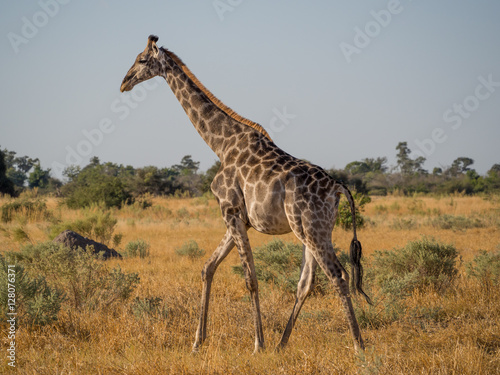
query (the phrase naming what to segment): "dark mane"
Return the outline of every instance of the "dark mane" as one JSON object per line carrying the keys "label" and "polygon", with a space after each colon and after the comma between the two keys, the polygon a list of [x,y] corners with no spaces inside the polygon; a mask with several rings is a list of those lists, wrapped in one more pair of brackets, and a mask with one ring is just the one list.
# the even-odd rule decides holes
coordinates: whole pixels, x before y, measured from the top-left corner
{"label": "dark mane", "polygon": [[[174,53],[163,47],[161,47],[160,50],[168,55],[183,71],[194,83],[209,99],[214,104],[232,118],[239,122],[256,130],[262,134],[266,137],[271,140],[270,136],[264,128],[260,125],[252,121],[241,116],[234,111],[223,103],[204,86],[196,77],[179,57]],[[150,36],[150,38],[158,38],[154,36]]]}

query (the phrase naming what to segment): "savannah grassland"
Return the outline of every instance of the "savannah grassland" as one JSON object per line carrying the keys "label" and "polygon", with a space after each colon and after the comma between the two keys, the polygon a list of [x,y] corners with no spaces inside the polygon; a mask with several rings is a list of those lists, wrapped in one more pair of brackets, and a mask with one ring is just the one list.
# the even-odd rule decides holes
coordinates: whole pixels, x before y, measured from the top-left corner
{"label": "savannah grassland", "polygon": [[[471,197],[458,195],[439,197],[373,197],[363,213],[368,222],[358,233],[366,260],[377,250],[389,250],[403,247],[409,242],[429,235],[441,243],[452,244],[459,252],[458,275],[445,290],[421,290],[406,298],[397,317],[371,325],[369,319],[360,320],[367,349],[364,354],[356,356],[341,306],[334,292],[312,294],[307,300],[286,349],[278,353],[274,351],[294,304],[294,295],[283,291],[278,286],[260,283],[260,291],[266,350],[253,356],[254,330],[248,293],[243,279],[232,271],[232,266],[240,264],[237,252],[233,251],[218,269],[213,283],[207,341],[197,356],[190,353],[198,320],[202,267],[225,232],[216,201],[204,198],[181,199],[153,198],[153,206],[146,209],[130,206],[111,212],[118,221],[115,232],[124,234],[119,251],[130,241],[142,239],[150,243],[150,255],[144,258],[130,257],[105,262],[109,268],[120,266],[123,272],[139,272],[140,283],[128,301],[109,308],[83,312],[73,309],[69,304],[63,305],[57,321],[42,327],[20,326],[17,331],[16,368],[18,374],[494,374],[500,373],[500,287],[466,276],[465,267],[480,250],[497,251],[500,243],[500,197]],[[131,312],[130,303],[136,297],[160,297],[167,315],[137,317]],[[32,218],[21,225],[32,243],[47,241],[49,222],[42,219]],[[463,216],[472,220],[479,219],[485,225],[477,228],[442,228],[431,223],[444,215]],[[59,221],[75,220],[83,215],[82,211],[66,209],[54,198],[48,198],[47,207]],[[192,259],[178,255],[174,250],[189,240],[195,240],[206,252],[204,256]],[[4,226],[0,238],[2,251],[19,249],[21,245],[7,234],[20,224],[14,220]],[[354,303],[358,314],[369,309],[371,319],[377,319],[377,314],[385,315],[383,298],[376,299],[375,307],[369,308],[364,300],[355,297]],[[331,238],[337,247],[346,251],[353,233],[336,227]],[[272,238],[250,229],[249,236],[254,248],[269,242]],[[3,351],[0,372],[11,373]],[[285,241],[298,242],[293,235],[280,236]],[[1,336],[5,347],[6,328],[4,324]],[[2,198],[0,205],[9,200]]]}

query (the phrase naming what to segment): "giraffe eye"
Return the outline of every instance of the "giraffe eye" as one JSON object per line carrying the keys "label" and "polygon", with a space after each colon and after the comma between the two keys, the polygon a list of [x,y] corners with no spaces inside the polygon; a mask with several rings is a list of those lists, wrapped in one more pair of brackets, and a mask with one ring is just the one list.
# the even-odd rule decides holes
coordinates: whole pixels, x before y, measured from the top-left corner
{"label": "giraffe eye", "polygon": [[138,63],[144,64],[148,61],[146,59],[142,59],[138,61],[140,62]]}

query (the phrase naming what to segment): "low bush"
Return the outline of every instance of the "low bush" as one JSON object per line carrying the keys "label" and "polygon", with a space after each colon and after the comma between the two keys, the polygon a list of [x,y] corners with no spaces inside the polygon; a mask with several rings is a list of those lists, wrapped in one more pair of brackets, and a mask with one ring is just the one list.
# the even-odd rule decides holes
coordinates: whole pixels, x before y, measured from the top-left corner
{"label": "low bush", "polygon": [[[345,230],[350,230],[352,227],[352,218],[351,209],[348,201],[343,197],[340,202],[336,222],[337,226],[338,225]],[[365,204],[371,202],[371,198],[369,196],[359,193],[353,192],[353,196],[355,204],[356,223],[356,227],[359,228],[363,227],[365,224],[365,219],[361,213],[363,212]]]}
{"label": "low bush", "polygon": [[405,309],[401,299],[393,298],[388,298],[383,295],[374,295],[371,290],[369,294],[374,297],[372,299],[373,305],[365,304],[355,304],[354,310],[360,326],[363,329],[368,327],[376,329],[385,326],[387,326],[401,318],[405,313]]}
{"label": "low bush", "polygon": [[458,251],[451,245],[441,244],[430,238],[424,237],[421,240],[409,242],[404,248],[387,251],[376,251],[373,256],[373,261],[369,272],[374,276],[374,281],[381,289],[383,293],[396,297],[403,297],[410,294],[416,289],[427,287],[438,289],[445,288],[457,274],[456,259],[458,255]]}
{"label": "low bush", "polygon": [[142,298],[136,297],[131,305],[131,309],[134,316],[139,319],[143,319],[147,317],[160,318],[166,318],[168,312],[165,306],[162,306],[162,299],[158,297]]}
{"label": "low bush", "polygon": [[388,212],[388,207],[384,205],[376,205],[374,208],[375,212],[378,214],[384,214]]}
{"label": "low bush", "polygon": [[205,250],[199,248],[199,247],[196,241],[192,240],[189,241],[185,242],[182,246],[176,249],[175,250],[176,254],[180,256],[186,256],[192,259],[199,258],[205,255]]}
{"label": "low bush", "polygon": [[176,215],[178,219],[185,219],[190,217],[189,211],[185,208],[183,208],[185,207],[181,208],[176,211]]}
{"label": "low bush", "polygon": [[22,225],[18,225],[20,226],[15,227],[10,231],[10,235],[13,240],[17,242],[23,243],[28,241],[31,242],[31,239],[26,228]]}
{"label": "low bush", "polygon": [[392,223],[390,227],[393,229],[398,230],[410,230],[414,229],[418,227],[418,223],[413,219],[411,218],[407,219],[403,218],[395,218]]}
{"label": "low bush", "polygon": [[490,281],[496,284],[500,284],[500,251],[492,252],[488,252],[484,250],[480,250],[478,254],[474,257],[473,261],[466,264],[466,272],[469,277],[474,277],[482,281]]}
{"label": "low bush", "polygon": [[6,223],[12,221],[14,217],[19,216],[23,216],[28,221],[47,220],[52,218],[52,214],[48,210],[44,201],[39,199],[34,200],[30,199],[18,199],[8,203],[2,205],[1,210],[1,218],[2,222]]}
{"label": "low bush", "polygon": [[458,251],[451,245],[442,244],[430,238],[423,237],[419,240],[409,242],[402,248],[386,251],[377,251],[368,259],[370,263],[365,269],[365,291],[372,296],[373,305],[355,303],[355,312],[361,327],[377,328],[391,324],[402,319],[408,319],[412,321],[418,321],[420,325],[432,324],[442,319],[443,314],[440,307],[432,308],[423,307],[419,308],[408,308],[408,298],[415,290],[420,290],[425,293],[430,289],[441,291],[448,287],[456,276],[458,271],[456,265]]}
{"label": "low bush", "polygon": [[408,208],[409,213],[410,213],[414,215],[423,215],[427,214],[427,211],[425,207],[425,203],[420,199],[413,198],[408,204],[407,208]]}
{"label": "low bush", "polygon": [[130,295],[139,282],[138,273],[123,273],[119,267],[111,270],[102,262],[98,256],[92,255],[92,251],[76,251],[59,244],[49,242],[24,246],[20,252],[6,252],[6,258],[10,264],[15,264],[21,266],[30,278],[37,279],[43,278],[49,288],[65,292],[67,302],[79,310],[91,310],[99,308],[107,308],[116,302],[128,299]]}
{"label": "low bush", "polygon": [[445,229],[457,231],[462,231],[467,229],[476,228],[481,228],[487,226],[481,219],[477,218],[473,218],[462,216],[442,215],[430,220],[430,224],[434,227],[440,229]]}
{"label": "low bush", "polygon": [[26,273],[23,266],[9,262],[0,254],[0,282],[4,287],[0,288],[0,321],[4,322],[13,316],[6,313],[15,313],[14,317],[17,319],[17,326],[21,323],[28,326],[37,325],[45,325],[57,320],[57,316],[66,297],[63,290],[49,286],[44,276],[32,277]]}
{"label": "low bush", "polygon": [[139,256],[140,258],[144,258],[148,256],[149,256],[149,254],[150,244],[145,241],[141,239],[138,240],[129,242],[125,247],[125,250],[126,254],[130,257],[135,257]]}

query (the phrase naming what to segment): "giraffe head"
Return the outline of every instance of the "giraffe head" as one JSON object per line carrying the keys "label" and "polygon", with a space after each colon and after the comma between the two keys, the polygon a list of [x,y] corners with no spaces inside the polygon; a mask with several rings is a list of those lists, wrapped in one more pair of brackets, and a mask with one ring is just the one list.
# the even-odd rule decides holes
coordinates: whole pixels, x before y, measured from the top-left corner
{"label": "giraffe head", "polygon": [[145,50],[138,55],[132,67],[130,68],[122,82],[120,90],[122,92],[131,90],[137,84],[152,78],[160,74],[161,66],[160,58],[161,52],[155,43],[158,41],[158,37],[150,34]]}

